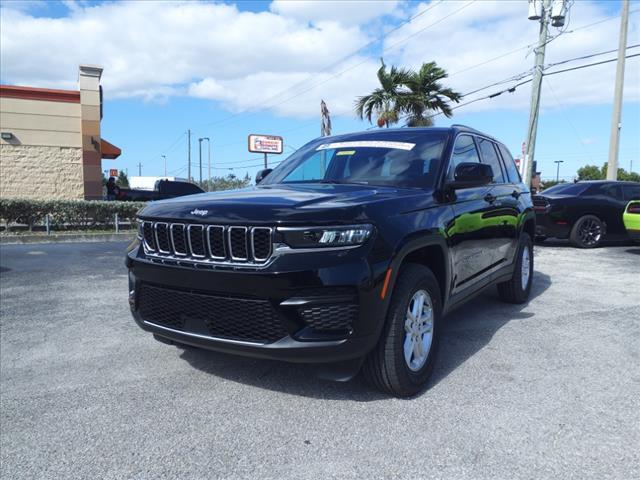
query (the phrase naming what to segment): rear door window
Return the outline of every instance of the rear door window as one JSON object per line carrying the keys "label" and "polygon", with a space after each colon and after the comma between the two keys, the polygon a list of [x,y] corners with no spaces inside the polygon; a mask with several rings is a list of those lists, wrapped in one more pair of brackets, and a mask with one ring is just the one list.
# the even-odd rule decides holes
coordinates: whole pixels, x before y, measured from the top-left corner
{"label": "rear door window", "polygon": [[505,179],[500,162],[501,163],[492,141],[482,138],[477,137],[478,143],[482,157],[482,162],[490,165],[493,171],[493,183],[497,183],[500,184],[505,183]]}
{"label": "rear door window", "polygon": [[511,183],[521,183],[521,178],[519,172],[517,168],[514,160],[512,156],[506,147],[502,144],[498,144],[498,148],[502,156],[503,161],[506,168],[508,178]]}

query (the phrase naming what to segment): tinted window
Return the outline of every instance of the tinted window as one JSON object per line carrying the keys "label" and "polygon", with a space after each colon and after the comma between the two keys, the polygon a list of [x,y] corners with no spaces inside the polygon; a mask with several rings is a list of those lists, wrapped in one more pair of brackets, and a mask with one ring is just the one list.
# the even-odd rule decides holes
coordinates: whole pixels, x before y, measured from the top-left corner
{"label": "tinted window", "polygon": [[477,138],[478,143],[482,157],[482,162],[490,165],[493,171],[493,183],[505,183],[505,180],[500,163],[500,160],[492,142],[483,138]]}
{"label": "tinted window", "polygon": [[624,194],[625,200],[640,200],[640,184],[635,185],[631,184],[626,184],[622,186]]}
{"label": "tinted window", "polygon": [[434,184],[447,138],[446,132],[407,131],[375,134],[357,134],[317,139],[301,148],[273,171],[260,185],[265,185],[281,183],[364,183],[374,185],[387,185],[413,187],[430,187]]}
{"label": "tinted window", "polygon": [[187,182],[180,182],[160,181],[158,185],[158,192],[171,195],[186,195],[198,193],[202,193],[204,191],[195,185]]}
{"label": "tinted window", "polygon": [[578,183],[561,183],[547,189],[543,190],[542,194],[572,195],[578,195],[588,188],[588,184]]}
{"label": "tinted window", "polygon": [[623,199],[621,186],[617,184],[600,184],[592,185],[585,193],[589,196],[604,196],[615,199],[619,200]]}
{"label": "tinted window", "polygon": [[480,163],[480,159],[473,139],[470,135],[461,135],[457,137],[452,154],[449,169],[449,179],[453,180],[456,166],[462,163]]}
{"label": "tinted window", "polygon": [[507,148],[500,144],[499,143],[498,147],[502,156],[509,180],[512,183],[517,183],[521,182],[521,178],[519,172],[517,168],[514,160]]}

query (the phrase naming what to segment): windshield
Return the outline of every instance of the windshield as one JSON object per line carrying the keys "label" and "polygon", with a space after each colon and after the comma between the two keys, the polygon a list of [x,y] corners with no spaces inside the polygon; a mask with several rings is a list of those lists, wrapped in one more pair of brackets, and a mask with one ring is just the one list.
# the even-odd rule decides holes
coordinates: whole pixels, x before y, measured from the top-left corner
{"label": "windshield", "polygon": [[381,185],[428,188],[434,185],[448,133],[440,131],[426,131],[412,132],[408,130],[401,132],[391,132],[376,135],[368,134],[321,138],[307,144],[286,160],[267,177],[262,184],[330,183]]}
{"label": "windshield", "polygon": [[542,191],[541,193],[542,195],[547,194],[572,195],[578,195],[584,191],[588,186],[588,184],[580,183],[568,183],[564,184],[559,184]]}

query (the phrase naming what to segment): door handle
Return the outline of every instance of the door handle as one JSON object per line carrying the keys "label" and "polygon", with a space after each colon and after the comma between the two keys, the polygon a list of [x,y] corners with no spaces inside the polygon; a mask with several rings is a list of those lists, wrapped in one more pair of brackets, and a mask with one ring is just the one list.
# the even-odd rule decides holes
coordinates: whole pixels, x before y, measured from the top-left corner
{"label": "door handle", "polygon": [[521,194],[521,192],[519,192],[516,190],[514,190],[511,194],[511,196],[517,199],[518,199]]}
{"label": "door handle", "polygon": [[494,203],[497,199],[498,198],[490,193],[489,192],[486,196],[485,194],[484,200],[488,203]]}

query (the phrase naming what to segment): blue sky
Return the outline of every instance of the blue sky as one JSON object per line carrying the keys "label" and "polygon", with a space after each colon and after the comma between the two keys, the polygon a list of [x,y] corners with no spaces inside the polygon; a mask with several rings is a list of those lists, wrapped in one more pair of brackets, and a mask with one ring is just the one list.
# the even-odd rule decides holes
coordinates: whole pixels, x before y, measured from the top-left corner
{"label": "blue sky", "polygon": [[[334,134],[370,128],[351,113],[354,99],[375,87],[375,73],[382,55],[387,63],[415,67],[434,59],[451,74],[449,84],[463,94],[528,71],[534,62],[528,46],[537,38],[537,23],[527,20],[527,3],[478,1],[434,2],[244,2],[236,3],[186,2],[2,2],[1,83],[75,89],[78,62],[104,65],[105,104],[102,136],[123,149],[123,155],[115,161],[103,161],[103,166],[124,169],[135,175],[141,162],[143,175],[161,175],[164,171],[162,155],[167,155],[168,171],[186,177],[187,129],[192,129],[193,176],[198,177],[198,137],[211,137],[213,174],[254,175],[263,159],[246,151],[246,138],[249,133],[284,135],[287,153],[319,135],[319,100],[324,97],[331,111]],[[571,179],[580,165],[605,163],[608,151],[615,63],[545,78],[536,155],[543,178],[555,177],[555,160],[564,160],[559,176]],[[576,1],[571,9],[568,28],[547,46],[547,64],[617,48],[620,1]],[[437,117],[436,125],[465,123],[502,139],[517,156],[526,133],[530,83],[515,92],[460,108],[451,119]],[[620,154],[620,166],[640,172],[640,57],[627,59]],[[628,46],[640,44],[639,2],[632,2]],[[511,86],[515,80],[466,97],[471,100]],[[611,53],[557,67],[564,68],[616,57]],[[269,157],[274,163],[284,159],[284,155]]]}

